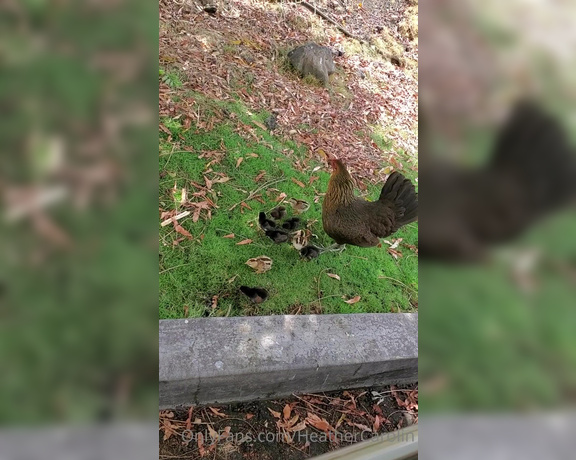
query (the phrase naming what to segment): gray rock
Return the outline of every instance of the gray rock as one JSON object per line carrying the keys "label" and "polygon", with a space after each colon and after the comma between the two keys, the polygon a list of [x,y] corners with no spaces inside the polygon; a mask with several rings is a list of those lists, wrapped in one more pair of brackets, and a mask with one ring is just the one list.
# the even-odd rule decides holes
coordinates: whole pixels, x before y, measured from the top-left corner
{"label": "gray rock", "polygon": [[335,65],[333,59],[333,54],[331,48],[320,46],[315,43],[308,43],[308,44],[298,47],[288,53],[288,57],[293,67],[297,70],[304,76],[311,75],[315,77],[325,85],[327,85],[329,76],[335,72]]}

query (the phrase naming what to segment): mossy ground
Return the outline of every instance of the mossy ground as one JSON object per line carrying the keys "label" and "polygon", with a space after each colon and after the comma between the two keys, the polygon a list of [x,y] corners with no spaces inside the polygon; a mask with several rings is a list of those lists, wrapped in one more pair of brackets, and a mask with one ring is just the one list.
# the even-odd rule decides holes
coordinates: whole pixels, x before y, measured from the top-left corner
{"label": "mossy ground", "polygon": [[[174,186],[179,192],[185,187],[190,195],[197,191],[191,183],[205,184],[204,177],[213,178],[218,171],[231,179],[227,182],[214,184],[208,196],[218,208],[213,210],[209,220],[204,212],[196,223],[190,215],[178,222],[194,236],[174,246],[173,241],[181,236],[169,225],[160,229],[160,318],[296,313],[345,313],[414,311],[418,302],[418,256],[408,248],[401,248],[404,255],[396,260],[388,253],[386,243],[380,248],[349,248],[342,254],[326,253],[311,261],[304,261],[290,244],[275,244],[259,230],[257,221],[258,211],[269,211],[276,206],[275,200],[280,193],[309,202],[312,207],[299,217],[311,224],[310,229],[318,237],[313,243],[327,246],[333,242],[323,231],[321,221],[321,199],[314,200],[326,190],[329,174],[323,165],[307,158],[303,147],[269,133],[257,125],[263,125],[269,113],[254,113],[238,102],[219,102],[207,100],[198,94],[188,94],[204,111],[224,114],[223,120],[208,129],[193,124],[187,129],[176,119],[160,120],[172,133],[172,140],[168,142],[168,134],[162,132],[160,144],[160,209],[169,210],[178,206],[173,194]],[[259,305],[254,304],[237,289],[242,285],[263,287],[270,292],[269,300]],[[258,275],[244,262],[261,254],[273,259],[272,270]],[[402,244],[417,245],[417,223],[403,228],[391,238],[403,238]],[[380,186],[369,186],[367,197],[375,199],[379,193]],[[248,135],[237,128],[242,125],[251,127],[255,136]],[[247,200],[248,196],[257,189],[263,203],[255,199]],[[357,296],[362,297],[357,303],[348,304],[344,301]],[[244,246],[235,244],[246,238],[254,241]],[[340,281],[329,277],[328,272],[340,275]],[[263,170],[265,174],[258,183],[255,179]],[[239,206],[243,200],[250,208]],[[233,233],[235,238],[222,238]],[[319,178],[309,183],[312,176]],[[305,185],[301,187],[293,179]],[[237,166],[240,157],[244,160]]]}

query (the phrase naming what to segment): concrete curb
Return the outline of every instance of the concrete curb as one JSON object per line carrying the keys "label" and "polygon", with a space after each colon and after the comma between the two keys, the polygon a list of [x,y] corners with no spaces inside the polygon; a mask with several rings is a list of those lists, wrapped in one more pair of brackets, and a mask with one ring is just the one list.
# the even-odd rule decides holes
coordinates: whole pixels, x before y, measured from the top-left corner
{"label": "concrete curb", "polygon": [[417,381],[418,357],[418,315],[414,313],[394,314],[306,315],[282,315],[259,317],[214,318],[179,320],[161,320],[159,327],[159,396],[161,409],[191,404],[224,403],[283,397],[296,393],[336,390],[395,383],[409,383]]}

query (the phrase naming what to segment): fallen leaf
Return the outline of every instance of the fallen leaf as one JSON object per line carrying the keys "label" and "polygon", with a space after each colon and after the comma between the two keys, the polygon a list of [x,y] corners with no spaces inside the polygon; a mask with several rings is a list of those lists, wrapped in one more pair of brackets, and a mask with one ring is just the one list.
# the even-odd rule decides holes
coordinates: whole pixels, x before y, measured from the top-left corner
{"label": "fallen leaf", "polygon": [[354,426],[364,431],[372,432],[372,429],[365,425],[348,421],[346,423],[350,426]]}
{"label": "fallen leaf", "polygon": [[403,254],[395,249],[389,248],[387,248],[387,251],[393,258],[397,260],[398,258],[403,256]]}
{"label": "fallen leaf", "polygon": [[174,227],[177,232],[191,239],[193,238],[192,234],[185,229],[180,225],[176,223],[175,223]]}
{"label": "fallen leaf", "polygon": [[244,245],[251,244],[253,240],[251,239],[246,239],[241,241],[237,243],[235,244],[237,245]]}
{"label": "fallen leaf", "polygon": [[254,414],[248,413],[245,416],[246,420],[249,420],[254,417]]}
{"label": "fallen leaf", "polygon": [[237,160],[236,167],[237,169],[243,161],[244,159],[245,158],[241,157]]}
{"label": "fallen leaf", "polygon": [[274,417],[280,419],[281,415],[280,412],[277,412],[273,410],[270,408],[268,408],[268,409]]}
{"label": "fallen leaf", "polygon": [[298,180],[294,178],[291,178],[292,182],[293,182],[299,186],[303,188],[305,188],[305,184]]}
{"label": "fallen leaf", "polygon": [[337,280],[340,281],[340,279],[341,279],[339,275],[331,273],[327,273],[327,277],[328,276]]}
{"label": "fallen leaf", "polygon": [[217,408],[209,407],[210,410],[216,415],[222,417],[227,417],[227,415],[223,413],[218,409]]}
{"label": "fallen leaf", "polygon": [[235,234],[233,233],[223,236],[223,238],[227,238],[231,239],[235,238]]}
{"label": "fallen leaf", "polygon": [[217,431],[213,429],[211,425],[207,424],[206,426],[207,426],[212,442],[215,442],[219,440],[219,435]]}
{"label": "fallen leaf", "polygon": [[246,264],[255,270],[257,274],[263,273],[271,269],[273,261],[267,256],[263,255],[258,257],[249,259]]}
{"label": "fallen leaf", "polygon": [[356,296],[351,299],[345,301],[345,303],[350,304],[354,304],[361,300],[361,296]]}
{"label": "fallen leaf", "polygon": [[287,197],[286,193],[282,192],[274,201],[278,203],[279,202],[280,202],[286,198]]}
{"label": "fallen leaf", "polygon": [[189,313],[189,307],[185,305],[184,308],[184,317],[188,317]]}
{"label": "fallen leaf", "polygon": [[240,275],[234,275],[233,277],[228,280],[228,282],[229,284],[233,282],[234,282],[234,280]]}
{"label": "fallen leaf", "polygon": [[286,428],[291,432],[295,432],[300,431],[306,428],[306,421],[301,421],[300,423],[292,427]]}
{"label": "fallen leaf", "polygon": [[199,451],[201,457],[204,457],[206,453],[204,446],[202,433],[198,433],[197,439],[197,443]]}
{"label": "fallen leaf", "polygon": [[333,430],[333,429],[329,423],[325,420],[316,415],[317,414],[308,413],[306,420],[307,423],[322,431],[328,432],[329,431]]}
{"label": "fallen leaf", "polygon": [[309,180],[309,184],[311,184],[317,180],[319,180],[320,177],[318,176],[311,176]]}
{"label": "fallen leaf", "polygon": [[289,404],[286,404],[283,410],[283,416],[285,420],[288,420],[290,418],[291,412],[291,408]]}
{"label": "fallen leaf", "polygon": [[261,170],[259,174],[255,177],[254,181],[257,182],[261,180],[266,173],[266,171],[262,170]]}

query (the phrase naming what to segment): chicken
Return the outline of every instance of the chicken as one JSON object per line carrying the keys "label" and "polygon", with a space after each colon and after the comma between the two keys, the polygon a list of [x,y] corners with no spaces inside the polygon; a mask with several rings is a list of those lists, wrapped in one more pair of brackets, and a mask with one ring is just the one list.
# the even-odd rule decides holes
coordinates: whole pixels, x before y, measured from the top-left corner
{"label": "chicken", "polygon": [[284,206],[280,206],[275,208],[270,212],[271,217],[276,220],[280,220],[281,219],[285,216],[286,212],[286,208]]}
{"label": "chicken", "polygon": [[533,102],[521,101],[516,106],[507,122],[498,134],[495,146],[487,163],[480,168],[468,168],[433,158],[430,149],[432,142],[428,139],[423,116],[420,120],[420,151],[422,155],[420,178],[426,189],[419,243],[420,254],[426,258],[455,262],[475,262],[483,260],[487,256],[489,248],[518,236],[542,217],[575,201],[576,197],[576,157],[566,134],[558,121]]}
{"label": "chicken", "polygon": [[322,221],[324,230],[339,245],[348,244],[361,247],[371,247],[379,244],[379,239],[390,235],[398,230],[402,226],[417,220],[418,200],[414,185],[397,171],[391,174],[385,184],[377,201],[369,202],[354,196],[354,182],[342,161],[337,159],[329,159],[333,170],[322,206]]}
{"label": "chicken", "polygon": [[316,258],[320,255],[321,251],[321,249],[317,247],[312,245],[310,245],[303,247],[300,251],[300,255],[304,258],[309,260],[311,259]]}
{"label": "chicken", "polygon": [[268,293],[265,289],[256,287],[252,288],[247,286],[240,286],[240,291],[248,297],[254,303],[261,303],[265,301],[268,297]]}
{"label": "chicken", "polygon": [[266,215],[264,212],[260,212],[259,215],[259,224],[261,228],[265,231],[273,230],[276,229],[276,224],[273,220],[267,219]]}
{"label": "chicken", "polygon": [[286,242],[289,240],[289,234],[282,230],[267,230],[266,229],[265,234],[276,243],[278,244]]}
{"label": "chicken", "polygon": [[300,224],[300,218],[296,217],[291,217],[293,218],[288,219],[282,224],[282,228],[292,231],[298,228]]}

